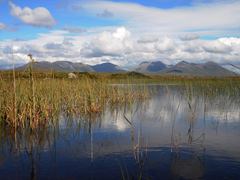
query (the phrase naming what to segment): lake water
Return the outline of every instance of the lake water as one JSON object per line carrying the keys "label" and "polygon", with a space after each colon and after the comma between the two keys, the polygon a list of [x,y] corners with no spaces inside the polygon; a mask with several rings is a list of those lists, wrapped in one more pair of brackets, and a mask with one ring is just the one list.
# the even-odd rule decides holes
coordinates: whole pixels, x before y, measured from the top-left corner
{"label": "lake water", "polygon": [[0,179],[142,179],[240,179],[240,110],[239,97],[231,98],[223,93],[210,99],[200,95],[193,94],[190,98],[182,94],[181,87],[172,85],[167,87],[157,85],[153,85],[148,87],[152,92],[149,98],[143,101],[137,101],[121,107],[107,107],[104,113],[100,116],[78,117],[67,118],[62,115],[57,123],[53,123],[50,127],[41,129],[37,132],[25,131],[15,134],[7,129],[1,128],[0,149]]}

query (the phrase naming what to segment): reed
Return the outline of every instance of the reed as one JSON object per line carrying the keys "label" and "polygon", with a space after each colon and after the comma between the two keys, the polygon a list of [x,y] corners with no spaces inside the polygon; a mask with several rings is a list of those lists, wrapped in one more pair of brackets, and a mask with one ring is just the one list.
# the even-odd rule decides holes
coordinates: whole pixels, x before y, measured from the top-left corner
{"label": "reed", "polygon": [[[28,71],[10,71],[0,72],[0,119],[2,124],[12,127],[18,128],[25,128],[29,127],[32,129],[38,128],[58,119],[61,113],[67,116],[89,116],[89,114],[101,114],[108,105],[112,108],[127,105],[131,106],[134,102],[143,100],[147,98],[151,92],[147,88],[146,84],[176,85],[182,88],[178,88],[185,95],[187,100],[191,103],[191,97],[202,96],[209,100],[218,98],[223,95],[228,97],[230,101],[237,99],[234,97],[240,97],[240,77],[224,78],[212,78],[208,77],[202,78],[192,77],[176,77],[170,76],[166,77],[160,76],[144,76],[134,73],[120,75],[85,73],[78,73],[78,79],[68,79],[67,73],[51,72],[37,72],[31,67],[35,60],[29,55],[31,62]],[[115,84],[124,84],[122,85],[113,85]],[[133,85],[138,83],[138,86]]]}
{"label": "reed", "polygon": [[[29,79],[17,79],[14,86],[13,91],[9,90],[11,87],[12,81],[8,79],[1,80],[0,85],[0,91],[1,95],[0,100],[0,118],[2,123],[11,126],[15,126],[19,128],[30,126],[33,129],[51,121],[49,120],[57,119],[61,113],[68,115],[73,115],[71,114],[82,116],[91,113],[101,113],[107,105],[113,106],[136,101],[138,99],[147,97],[147,93],[140,90],[133,91],[128,89],[109,85],[108,80],[93,80],[88,78],[78,79],[69,79],[65,78],[61,79],[35,79],[31,68],[29,68]],[[10,99],[14,99],[14,103],[11,102]],[[15,116],[13,112],[17,112]]]}

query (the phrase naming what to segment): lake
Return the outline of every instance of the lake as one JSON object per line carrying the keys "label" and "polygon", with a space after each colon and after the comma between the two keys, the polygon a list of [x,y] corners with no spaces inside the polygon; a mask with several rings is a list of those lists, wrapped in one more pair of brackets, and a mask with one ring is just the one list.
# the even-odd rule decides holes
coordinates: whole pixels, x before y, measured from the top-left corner
{"label": "lake", "polygon": [[186,94],[181,86],[173,85],[155,85],[146,86],[150,93],[148,98],[141,101],[137,100],[131,103],[116,107],[107,105],[102,114],[92,114],[86,117],[61,115],[58,121],[51,123],[48,128],[43,128],[34,133],[29,130],[17,133],[11,133],[11,129],[1,128],[0,137],[0,179],[240,179],[240,105],[239,98],[232,95],[219,93],[214,96],[205,96],[200,93],[194,93]]}

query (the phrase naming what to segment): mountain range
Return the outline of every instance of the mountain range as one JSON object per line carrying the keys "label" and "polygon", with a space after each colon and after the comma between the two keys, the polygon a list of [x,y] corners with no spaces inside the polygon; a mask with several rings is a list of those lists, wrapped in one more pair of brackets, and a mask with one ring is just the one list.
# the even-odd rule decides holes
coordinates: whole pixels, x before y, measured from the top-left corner
{"label": "mountain range", "polygon": [[[200,63],[199,64],[195,63],[191,63],[184,61],[182,61],[174,65],[167,65],[160,61],[155,61],[153,62],[142,62],[136,67],[135,67],[129,71],[135,71],[140,73],[151,74],[151,73],[158,74],[184,75],[205,76],[231,76],[240,75],[240,67],[236,65],[228,64],[220,65],[216,63],[212,62]],[[119,66],[111,63],[105,63],[94,65],[89,65],[81,63],[75,63],[68,61],[60,61],[52,62],[43,61],[39,62],[34,62],[33,67],[34,70],[43,71],[48,71],[50,70],[64,72],[105,72],[112,73],[127,72]],[[17,70],[24,70],[28,68],[30,64],[25,64],[25,65],[18,67]]]}
{"label": "mountain range", "polygon": [[[52,63],[47,61],[42,61],[38,62],[34,62],[33,67],[34,70],[43,71],[51,71],[49,70],[64,72],[94,72],[94,68],[89,65],[88,65],[81,63],[75,63],[68,61],[57,61]],[[26,64],[17,68],[19,70],[24,70],[28,68],[29,66],[29,64]]]}
{"label": "mountain range", "polygon": [[190,63],[183,61],[182,61],[171,67],[166,69],[162,70],[162,73],[173,74],[183,74],[201,76],[234,76],[235,74],[235,73],[224,68],[216,63],[212,62],[208,62],[201,64]]}

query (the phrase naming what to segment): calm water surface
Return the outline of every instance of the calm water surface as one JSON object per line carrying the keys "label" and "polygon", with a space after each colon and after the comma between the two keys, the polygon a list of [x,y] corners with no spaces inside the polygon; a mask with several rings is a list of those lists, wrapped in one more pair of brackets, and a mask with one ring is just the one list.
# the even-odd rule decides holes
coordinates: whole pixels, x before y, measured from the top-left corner
{"label": "calm water surface", "polygon": [[240,179],[240,107],[238,97],[231,98],[226,95],[220,94],[216,97],[210,98],[195,94],[190,97],[183,94],[180,87],[172,85],[167,87],[154,85],[147,87],[153,91],[149,99],[141,102],[137,101],[129,105],[124,105],[120,107],[107,107],[105,111],[101,116],[77,117],[68,118],[61,116],[58,122],[52,124],[49,128],[41,129],[37,132],[26,131],[16,134],[2,128],[0,134],[0,179],[142,179]]}

